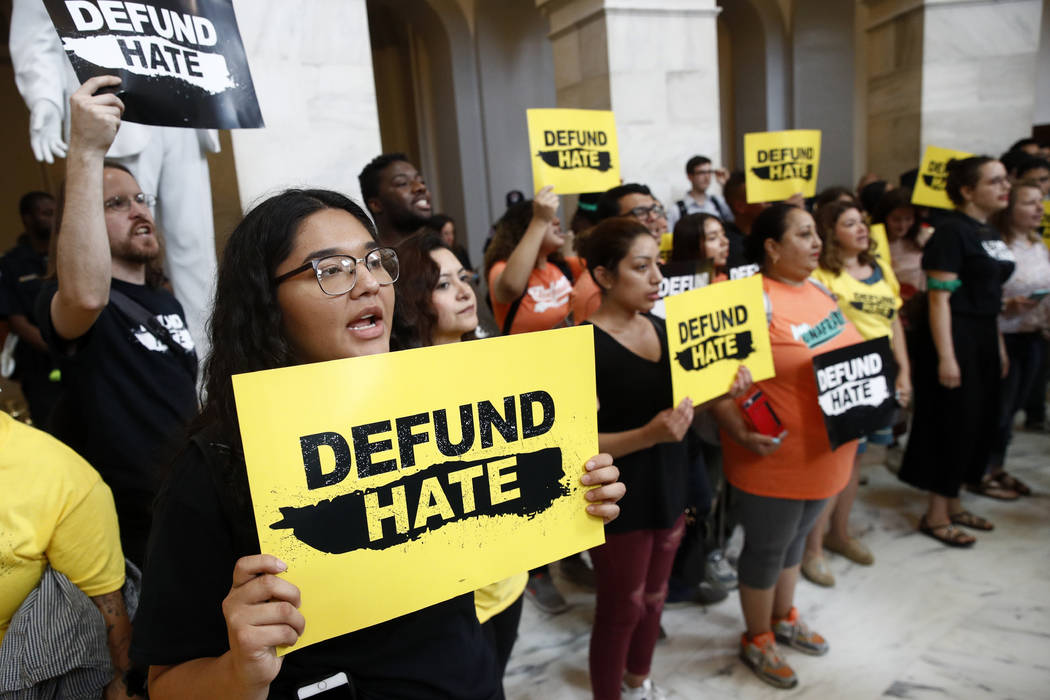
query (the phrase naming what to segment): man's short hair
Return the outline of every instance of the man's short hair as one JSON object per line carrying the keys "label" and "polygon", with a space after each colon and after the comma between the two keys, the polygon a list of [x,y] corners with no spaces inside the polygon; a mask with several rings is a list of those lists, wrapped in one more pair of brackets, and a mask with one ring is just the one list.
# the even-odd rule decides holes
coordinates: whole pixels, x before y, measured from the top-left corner
{"label": "man's short hair", "polygon": [[379,155],[366,165],[358,176],[362,197],[366,202],[371,198],[378,197],[380,177],[383,170],[394,162],[410,162],[406,155],[400,152]]}
{"label": "man's short hair", "polygon": [[1016,175],[1017,179],[1024,179],[1025,174],[1031,171],[1039,169],[1045,169],[1050,170],[1050,161],[1036,156],[1028,156],[1019,162],[1016,167]]}
{"label": "man's short hair", "polygon": [[619,200],[630,194],[639,194],[652,196],[650,189],[644,185],[636,183],[628,183],[612,188],[601,194],[597,201],[596,212],[597,221],[620,215]]}
{"label": "man's short hair", "polygon": [[1030,137],[1024,137],[1015,142],[1008,150],[1007,152],[1018,151],[1027,146],[1040,146],[1039,142],[1034,138]]}
{"label": "man's short hair", "polygon": [[32,213],[38,202],[45,200],[49,200],[54,201],[54,197],[49,193],[41,191],[32,191],[23,195],[19,201],[19,212],[20,216],[25,216]]}
{"label": "man's short hair", "polygon": [[696,155],[687,160],[685,173],[686,172],[687,176],[691,176],[696,167],[709,164],[712,162],[708,157],[700,155]]}

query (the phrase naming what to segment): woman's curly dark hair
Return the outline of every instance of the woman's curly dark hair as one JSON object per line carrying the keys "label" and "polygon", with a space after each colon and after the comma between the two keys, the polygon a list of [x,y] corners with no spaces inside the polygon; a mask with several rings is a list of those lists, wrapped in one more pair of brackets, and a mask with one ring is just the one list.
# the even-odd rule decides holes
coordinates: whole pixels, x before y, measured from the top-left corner
{"label": "woman's curly dark hair", "polygon": [[[511,206],[495,224],[495,232],[484,256],[484,268],[486,280],[491,269],[497,262],[506,261],[523,238],[531,222],[533,214],[533,200],[528,199]],[[548,260],[560,260],[562,256],[559,250],[547,256]]]}
{"label": "woman's curly dark hair", "polygon": [[398,245],[400,273],[395,305],[394,337],[398,349],[429,346],[433,344],[433,336],[439,318],[432,305],[432,296],[440,277],[440,268],[430,255],[433,251],[442,249],[451,251],[437,232],[424,230],[402,240]]}
{"label": "woman's curly dark hair", "polygon": [[362,208],[345,196],[334,191],[292,189],[273,196],[254,207],[234,230],[227,242],[218,270],[213,311],[208,327],[212,351],[203,364],[203,410],[194,428],[217,427],[221,437],[239,446],[240,438],[231,378],[235,374],[288,366],[296,363],[291,346],[284,332],[282,314],[277,301],[275,271],[292,249],[296,234],[304,220],[316,212],[327,209],[341,209],[355,217],[376,240],[374,227]]}

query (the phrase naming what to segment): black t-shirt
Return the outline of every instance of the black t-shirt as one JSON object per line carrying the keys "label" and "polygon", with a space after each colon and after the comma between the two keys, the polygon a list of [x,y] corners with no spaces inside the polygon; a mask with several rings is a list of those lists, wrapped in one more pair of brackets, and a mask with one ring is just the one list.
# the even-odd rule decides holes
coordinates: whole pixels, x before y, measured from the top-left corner
{"label": "black t-shirt", "polygon": [[[659,412],[672,407],[672,389],[667,338],[663,322],[647,313],[646,318],[653,323],[660,341],[661,357],[656,363],[634,354],[601,328],[594,326],[596,385],[600,406],[597,417],[598,433],[615,433],[638,428],[646,424]],[[646,529],[670,528],[685,509],[688,497],[688,457],[685,441],[663,443],[615,459],[620,472],[620,479],[627,487],[626,494],[620,502],[621,515],[606,527],[606,531],[613,534]]]}
{"label": "black t-shirt", "polygon": [[925,246],[922,261],[922,269],[956,273],[962,285],[950,295],[950,306],[953,314],[984,316],[996,316],[1000,313],[1002,286],[1012,273],[1015,265],[1012,253],[994,229],[960,212],[955,211],[947,213]]}
{"label": "black t-shirt", "polygon": [[57,290],[57,282],[47,282],[37,301],[37,317],[43,337],[58,360],[62,375],[63,392],[50,420],[52,432],[94,466],[111,488],[155,492],[159,484],[160,465],[168,459],[172,442],[181,439],[185,424],[196,412],[196,359],[181,304],[167,291],[113,279],[111,288],[141,304],[167,329],[174,340],[191,353],[177,354],[144,326],[131,320],[110,301],[86,334],[72,341],[63,340],[54,330],[50,314],[51,301]]}
{"label": "black t-shirt", "polygon": [[[197,658],[219,656],[229,650],[228,639],[221,604],[228,593],[236,560],[261,551],[246,497],[238,500],[236,495],[248,492],[242,459],[213,442],[197,437],[180,453],[156,501],[153,524],[146,556],[141,600],[135,617],[131,656],[138,665],[173,665]],[[362,630],[305,647],[286,655],[279,675],[270,686],[269,698],[295,698],[297,689],[343,671],[353,680],[359,698],[417,700],[447,698],[490,700],[503,697],[493,654],[481,633],[471,593]],[[405,572],[406,576],[417,576],[425,586],[425,572]]]}
{"label": "black t-shirt", "polygon": [[[25,234],[20,237],[17,245],[0,259],[0,317],[5,318],[14,315],[22,315],[33,325],[37,325],[35,318],[35,301],[44,283],[47,270],[47,256],[39,253],[33,248]],[[47,353],[24,341],[20,341],[14,350],[15,368],[14,379],[23,380],[30,377],[46,378],[54,367],[54,363]],[[47,417],[34,417],[41,423]]]}

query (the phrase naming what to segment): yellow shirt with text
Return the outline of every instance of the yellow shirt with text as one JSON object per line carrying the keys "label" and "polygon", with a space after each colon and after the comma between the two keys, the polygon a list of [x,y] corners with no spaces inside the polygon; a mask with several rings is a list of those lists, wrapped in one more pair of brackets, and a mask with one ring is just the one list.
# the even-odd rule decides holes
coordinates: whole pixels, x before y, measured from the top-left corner
{"label": "yellow shirt with text", "polygon": [[37,586],[48,563],[91,597],[112,593],[124,586],[125,568],[113,500],[110,490],[94,469],[71,449],[48,434],[14,420],[8,414],[0,412],[0,643],[14,614],[30,592]]}
{"label": "yellow shirt with text", "polygon": [[900,286],[891,266],[881,258],[876,258],[875,264],[881,272],[881,279],[871,284],[857,279],[844,269],[838,275],[823,268],[819,268],[812,274],[813,278],[822,284],[834,294],[843,313],[853,324],[864,339],[869,340],[880,337],[892,337],[892,324],[902,304],[900,296]]}

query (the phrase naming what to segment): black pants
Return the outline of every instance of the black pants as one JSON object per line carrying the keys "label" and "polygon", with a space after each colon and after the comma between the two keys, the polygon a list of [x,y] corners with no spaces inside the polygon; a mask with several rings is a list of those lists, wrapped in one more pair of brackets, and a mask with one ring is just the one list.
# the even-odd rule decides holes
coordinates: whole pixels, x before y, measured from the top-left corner
{"label": "black pants", "polygon": [[519,596],[516,601],[507,608],[491,618],[482,625],[483,634],[495,653],[499,675],[501,681],[504,674],[515,643],[522,612],[524,596]]}
{"label": "black pants", "polygon": [[1045,361],[1046,344],[1039,331],[1026,333],[1008,333],[1003,335],[1009,361],[1009,372],[1002,385],[999,422],[989,467],[994,468],[1002,467],[1005,462],[1006,452],[1012,437],[1014,417],[1024,404],[1029,391],[1033,389],[1043,389],[1033,384]]}
{"label": "black pants", "polygon": [[1001,381],[997,320],[994,316],[969,316],[953,314],[951,318],[954,350],[961,374],[961,385],[950,390],[939,383],[937,352],[928,328],[916,334],[915,362],[913,366],[914,410],[911,432],[899,475],[902,481],[929,492],[949,498],[958,497],[962,483],[978,483],[985,473],[991,455],[999,421]]}
{"label": "black pants", "polygon": [[1042,348],[1042,359],[1029,387],[1025,390],[1025,394],[1022,398],[1026,425],[1033,427],[1042,427],[1046,421],[1046,400],[1048,380],[1050,380],[1050,342],[1043,338],[1038,338]]}

